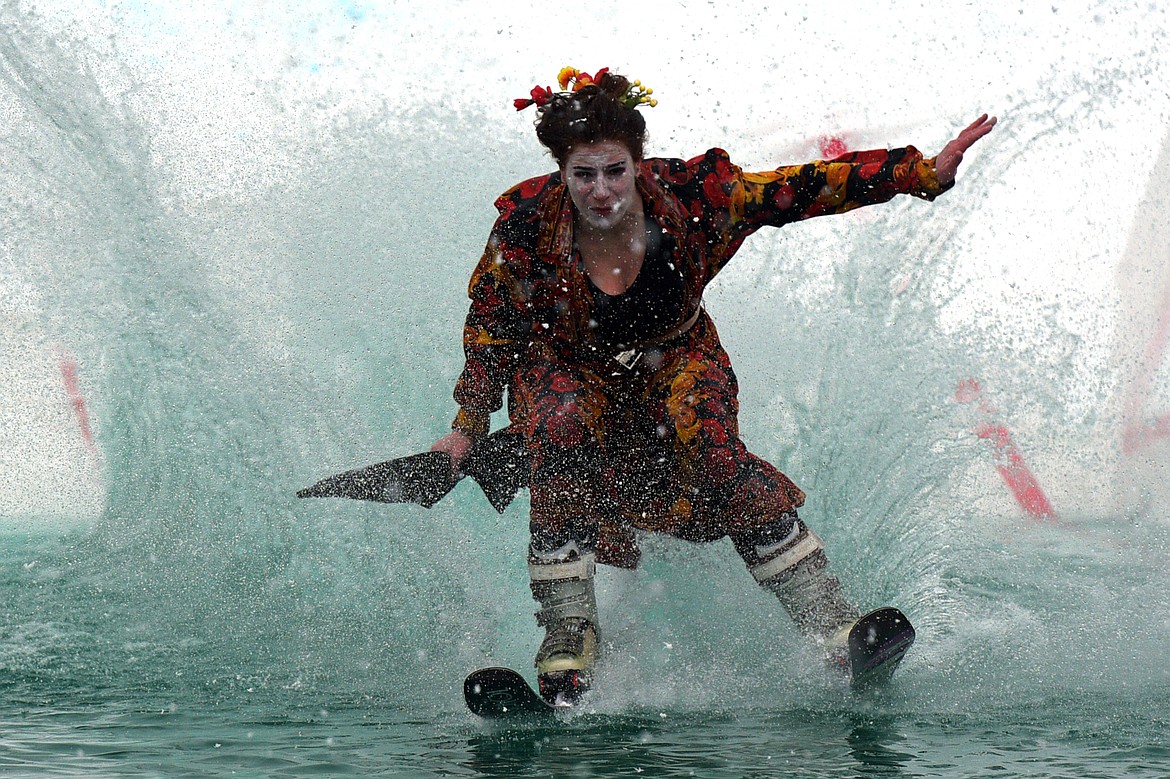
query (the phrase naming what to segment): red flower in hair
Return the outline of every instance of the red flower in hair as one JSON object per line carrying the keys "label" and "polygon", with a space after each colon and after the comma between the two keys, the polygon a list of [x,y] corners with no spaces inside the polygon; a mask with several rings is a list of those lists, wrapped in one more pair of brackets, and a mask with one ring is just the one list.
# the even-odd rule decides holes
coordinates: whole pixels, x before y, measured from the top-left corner
{"label": "red flower in hair", "polygon": [[597,83],[609,70],[608,66],[597,71],[590,79],[590,83]]}
{"label": "red flower in hair", "polygon": [[530,98],[522,98],[514,100],[514,106],[517,111],[521,111],[531,105],[542,106],[549,102],[552,98],[554,94],[550,87],[542,87],[538,85],[533,88],[530,93]]}
{"label": "red flower in hair", "polygon": [[609,71],[608,67],[600,69],[592,76],[586,72],[578,70],[572,67],[565,67],[558,73],[558,83],[563,90],[567,90],[572,84],[572,91],[577,91],[584,87],[597,82]]}

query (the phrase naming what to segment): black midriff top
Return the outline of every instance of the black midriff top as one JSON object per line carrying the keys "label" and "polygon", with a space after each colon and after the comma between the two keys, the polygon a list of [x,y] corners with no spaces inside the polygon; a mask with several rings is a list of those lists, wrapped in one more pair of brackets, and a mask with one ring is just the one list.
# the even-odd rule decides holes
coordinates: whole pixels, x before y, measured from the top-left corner
{"label": "black midriff top", "polygon": [[588,285],[593,302],[591,325],[598,343],[624,350],[635,344],[660,337],[680,323],[685,295],[685,287],[682,275],[673,262],[673,242],[656,224],[648,223],[646,231],[646,252],[643,264],[633,284],[624,292],[618,295],[610,295],[600,290],[590,278]]}

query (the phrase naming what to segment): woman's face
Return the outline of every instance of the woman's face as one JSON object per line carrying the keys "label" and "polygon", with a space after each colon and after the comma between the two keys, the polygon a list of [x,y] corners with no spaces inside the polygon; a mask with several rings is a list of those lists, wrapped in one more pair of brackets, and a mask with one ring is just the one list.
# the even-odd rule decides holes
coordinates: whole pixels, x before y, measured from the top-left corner
{"label": "woman's face", "polygon": [[562,167],[562,176],[568,188],[579,218],[589,228],[605,231],[613,229],[629,216],[638,202],[635,163],[627,147],[619,141],[598,141],[598,142],[573,146]]}

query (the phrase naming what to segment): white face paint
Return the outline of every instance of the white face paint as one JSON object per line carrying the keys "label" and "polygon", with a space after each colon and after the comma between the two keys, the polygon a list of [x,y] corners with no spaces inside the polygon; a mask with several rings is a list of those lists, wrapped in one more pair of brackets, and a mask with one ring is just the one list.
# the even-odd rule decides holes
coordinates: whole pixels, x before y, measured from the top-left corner
{"label": "white face paint", "polygon": [[594,230],[607,231],[614,229],[629,215],[637,202],[636,171],[634,160],[625,145],[617,141],[601,141],[574,147],[568,155],[562,168],[562,175],[583,225]]}

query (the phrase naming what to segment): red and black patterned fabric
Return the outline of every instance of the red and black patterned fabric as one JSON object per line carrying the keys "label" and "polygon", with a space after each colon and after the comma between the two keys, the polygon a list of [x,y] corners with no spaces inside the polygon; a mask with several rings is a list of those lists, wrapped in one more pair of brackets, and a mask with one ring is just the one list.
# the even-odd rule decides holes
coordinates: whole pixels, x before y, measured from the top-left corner
{"label": "red and black patterned fabric", "polygon": [[[558,537],[597,543],[599,558],[609,555],[618,565],[637,563],[629,526],[666,532],[695,540],[709,540],[792,514],[804,499],[799,489],[775,468],[746,451],[737,431],[737,381],[712,323],[705,313],[687,335],[650,351],[634,373],[615,368],[608,355],[590,349],[591,298],[583,265],[573,243],[573,205],[558,172],[520,183],[495,201],[500,214],[468,288],[471,304],[464,328],[465,366],[454,391],[460,409],[452,427],[474,437],[487,433],[490,413],[500,408],[507,389],[512,423],[523,429],[532,455],[531,514],[534,544],[552,545]],[[686,290],[680,323],[699,306],[704,289],[755,230],[887,201],[901,193],[931,200],[942,192],[932,163],[911,146],[903,149],[847,153],[836,159],[746,174],[717,148],[691,160],[648,159],[638,165],[637,184],[647,216],[670,237]]]}

